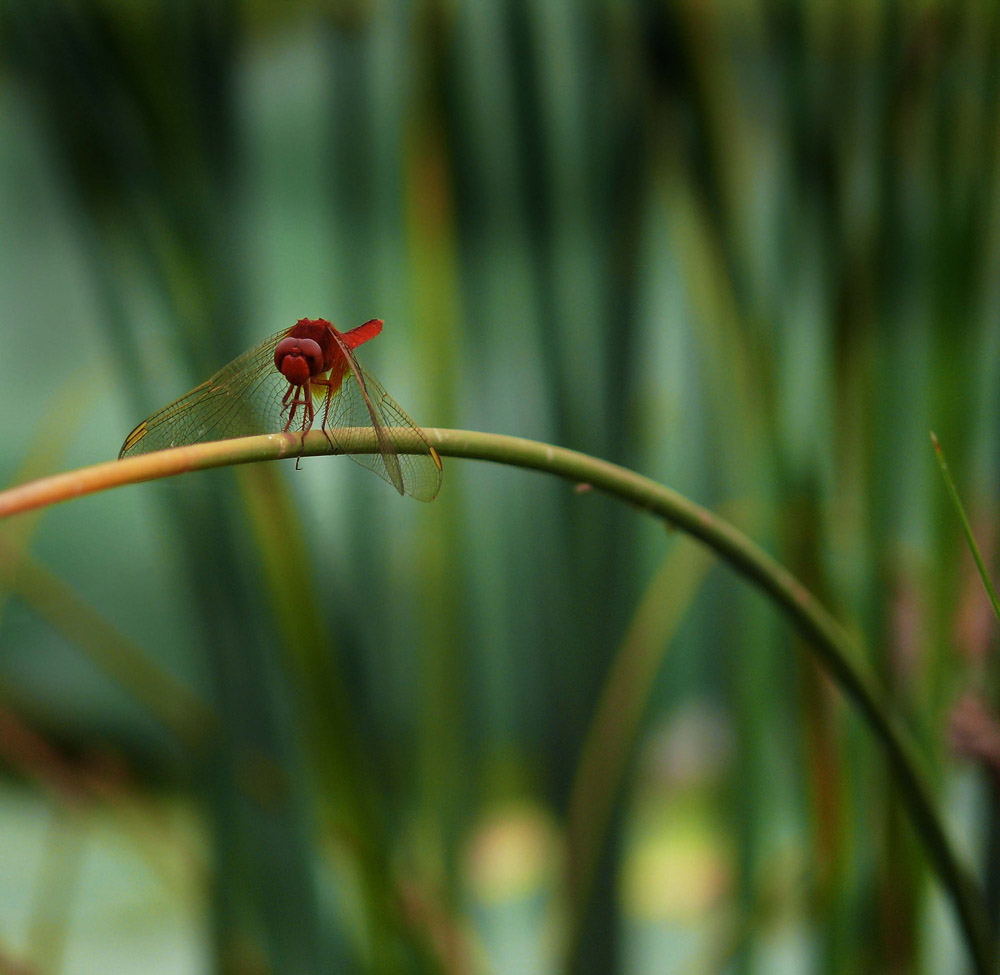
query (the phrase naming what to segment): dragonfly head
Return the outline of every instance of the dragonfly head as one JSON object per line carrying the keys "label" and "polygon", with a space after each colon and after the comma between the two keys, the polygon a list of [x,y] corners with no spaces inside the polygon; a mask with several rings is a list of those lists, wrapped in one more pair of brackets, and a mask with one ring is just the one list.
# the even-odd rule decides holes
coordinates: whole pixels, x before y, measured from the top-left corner
{"label": "dragonfly head", "polygon": [[319,344],[314,339],[287,337],[277,343],[274,355],[274,362],[276,367],[292,385],[301,386],[307,383],[311,376],[315,376],[323,371],[323,353]]}

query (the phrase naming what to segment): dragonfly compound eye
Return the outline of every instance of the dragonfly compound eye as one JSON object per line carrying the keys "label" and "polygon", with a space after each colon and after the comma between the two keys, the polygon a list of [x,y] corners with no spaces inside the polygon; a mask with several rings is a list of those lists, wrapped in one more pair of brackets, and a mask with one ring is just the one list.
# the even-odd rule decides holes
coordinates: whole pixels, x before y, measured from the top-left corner
{"label": "dragonfly compound eye", "polygon": [[311,339],[286,337],[277,344],[274,355],[274,364],[291,384],[298,386],[304,385],[311,376],[317,375],[323,371],[323,355],[319,344]]}

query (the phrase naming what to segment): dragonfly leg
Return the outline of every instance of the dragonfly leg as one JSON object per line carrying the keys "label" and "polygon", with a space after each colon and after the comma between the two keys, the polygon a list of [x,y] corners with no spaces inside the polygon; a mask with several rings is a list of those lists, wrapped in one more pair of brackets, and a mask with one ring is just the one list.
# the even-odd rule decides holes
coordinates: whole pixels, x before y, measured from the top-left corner
{"label": "dragonfly leg", "polygon": [[[311,429],[315,415],[309,379],[302,385],[290,385],[282,400],[283,409],[289,408],[289,415],[284,428],[285,433],[291,428],[298,406],[303,406],[301,429],[303,437],[300,441],[300,448],[296,461],[296,470],[300,470],[300,464],[304,449],[304,435]],[[294,397],[288,402],[289,396],[294,393]]]}
{"label": "dragonfly leg", "polygon": [[[317,385],[326,386],[326,392],[325,401],[323,405],[323,414],[321,428],[332,449],[336,449],[337,445],[330,434],[328,427],[328,414],[335,390],[335,383],[332,378],[324,379],[312,380]],[[339,389],[339,380],[336,385]]]}
{"label": "dragonfly leg", "polygon": [[[315,413],[311,395],[310,383],[308,381],[300,386],[290,384],[282,400],[283,410],[288,409],[289,413],[283,431],[286,432],[291,429],[299,406],[303,407],[301,429],[303,433],[308,432],[312,425]],[[293,397],[289,402],[289,396],[294,393]]]}
{"label": "dragonfly leg", "polygon": [[305,396],[302,429],[303,435],[310,430],[314,421],[315,413],[311,389],[308,381],[303,388]]}
{"label": "dragonfly leg", "polygon": [[[298,394],[300,387],[290,384],[284,395],[282,401],[282,411],[287,409],[289,412],[288,418],[282,432],[287,432],[290,428],[293,421],[298,403],[299,403]],[[288,398],[294,394],[293,400],[290,403]]]}

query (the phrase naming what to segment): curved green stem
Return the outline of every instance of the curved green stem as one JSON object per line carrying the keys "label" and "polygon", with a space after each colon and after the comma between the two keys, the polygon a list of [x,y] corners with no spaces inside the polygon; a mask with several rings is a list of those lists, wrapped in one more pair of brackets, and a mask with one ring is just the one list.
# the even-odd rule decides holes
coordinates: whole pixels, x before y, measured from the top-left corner
{"label": "curved green stem", "polygon": [[[424,432],[442,455],[484,460],[543,471],[589,485],[659,517],[701,541],[761,591],[768,595],[797,627],[827,671],[885,748],[911,819],[926,848],[930,864],[952,900],[978,975],[992,975],[994,952],[981,897],[952,849],[912,740],[893,713],[863,662],[858,645],[827,611],[786,569],[735,527],[668,488],[627,469],[584,454],[535,441],[478,432],[427,428]],[[279,434],[194,445],[94,466],[36,481],[0,493],[0,517],[113,487],[201,469],[287,457],[336,453],[322,433],[314,430],[301,441],[299,434]],[[377,449],[373,432],[355,431],[350,439],[357,453],[370,453]],[[423,443],[409,430],[392,431],[401,450],[425,451]]]}

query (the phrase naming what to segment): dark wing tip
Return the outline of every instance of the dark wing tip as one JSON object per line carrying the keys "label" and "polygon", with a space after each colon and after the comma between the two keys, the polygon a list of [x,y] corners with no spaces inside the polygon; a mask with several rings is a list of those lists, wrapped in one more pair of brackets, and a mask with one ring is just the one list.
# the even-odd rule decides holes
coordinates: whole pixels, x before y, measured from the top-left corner
{"label": "dark wing tip", "polygon": [[123,459],[124,456],[136,446],[146,434],[148,428],[147,421],[143,421],[127,436],[119,452],[118,459]]}

